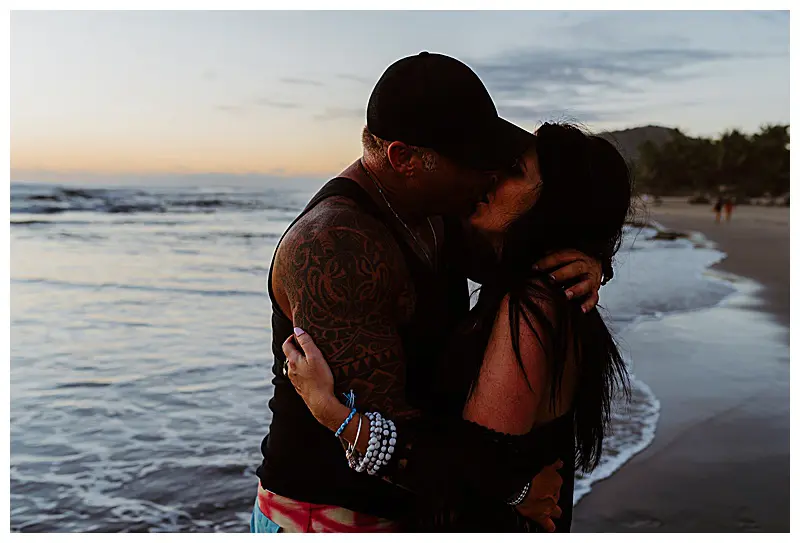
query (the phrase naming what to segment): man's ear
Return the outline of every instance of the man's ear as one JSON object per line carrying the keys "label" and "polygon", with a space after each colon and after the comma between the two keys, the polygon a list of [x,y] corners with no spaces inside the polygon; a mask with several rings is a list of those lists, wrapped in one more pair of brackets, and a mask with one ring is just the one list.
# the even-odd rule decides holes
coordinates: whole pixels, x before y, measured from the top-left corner
{"label": "man's ear", "polygon": [[419,159],[409,145],[399,141],[394,141],[387,147],[387,157],[392,168],[400,175],[407,177],[413,176],[414,172],[417,168]]}

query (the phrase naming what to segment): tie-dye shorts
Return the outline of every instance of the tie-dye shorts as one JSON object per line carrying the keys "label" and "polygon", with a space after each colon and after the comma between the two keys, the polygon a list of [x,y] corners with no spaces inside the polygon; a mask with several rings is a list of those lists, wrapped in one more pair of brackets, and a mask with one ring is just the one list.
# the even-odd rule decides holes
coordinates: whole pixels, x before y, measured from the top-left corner
{"label": "tie-dye shorts", "polygon": [[262,488],[259,483],[258,492],[250,522],[250,533],[348,533],[371,532],[398,532],[398,526],[395,522],[346,509],[338,506],[313,504],[280,496]]}

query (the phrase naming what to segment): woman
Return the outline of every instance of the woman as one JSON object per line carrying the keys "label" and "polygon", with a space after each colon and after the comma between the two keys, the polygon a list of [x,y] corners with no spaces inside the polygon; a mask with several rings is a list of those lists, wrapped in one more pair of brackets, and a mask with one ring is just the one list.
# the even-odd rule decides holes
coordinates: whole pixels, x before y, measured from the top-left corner
{"label": "woman", "polygon": [[715,213],[715,222],[718,223],[720,222],[721,214],[724,204],[724,200],[722,196],[719,196],[715,203],[713,209]]}
{"label": "woman", "polygon": [[[627,390],[627,369],[601,316],[595,311],[584,312],[566,300],[561,289],[543,272],[533,271],[534,263],[549,252],[570,247],[608,263],[619,247],[631,199],[630,174],[624,159],[610,143],[570,125],[546,124],[537,131],[537,143],[472,216],[471,226],[490,243],[494,255],[477,303],[460,332],[450,339],[451,347],[436,373],[438,386],[432,409],[414,423],[396,424],[377,414],[357,410],[358,398],[344,406],[333,394],[333,379],[326,362],[308,334],[297,329],[295,347],[291,338],[284,344],[289,377],[315,417],[344,440],[350,465],[407,487],[421,495],[421,508],[407,529],[483,531],[530,531],[537,527],[514,509],[530,492],[530,475],[550,463],[563,460],[564,485],[555,497],[555,530],[570,530],[574,470],[591,471],[600,459],[613,396],[619,387]],[[480,465],[480,461],[502,463],[517,486],[511,492],[481,495],[458,483],[467,477],[459,467]],[[475,448],[454,451],[448,444],[464,441],[453,438],[453,432],[475,434]],[[488,435],[496,447],[483,446]]]}
{"label": "woman", "polygon": [[734,197],[732,196],[727,198],[724,205],[726,222],[730,221],[732,213],[734,206]]}

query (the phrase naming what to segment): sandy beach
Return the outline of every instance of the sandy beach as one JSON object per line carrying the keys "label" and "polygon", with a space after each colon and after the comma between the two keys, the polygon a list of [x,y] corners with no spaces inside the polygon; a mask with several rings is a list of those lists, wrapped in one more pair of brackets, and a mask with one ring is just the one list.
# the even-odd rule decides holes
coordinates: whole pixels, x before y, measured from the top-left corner
{"label": "sandy beach", "polygon": [[777,319],[788,328],[789,322],[789,207],[771,207],[741,206],[734,209],[730,222],[715,223],[711,205],[687,205],[684,199],[667,199],[660,207],[651,207],[646,215],[671,229],[682,231],[699,231],[715,242],[721,250],[729,256],[714,268],[752,279],[766,288],[759,296],[759,304],[763,310]]}
{"label": "sandy beach", "polygon": [[789,530],[789,208],[737,207],[729,223],[715,224],[711,206],[689,206],[681,200],[666,200],[662,206],[650,208],[648,217],[675,231],[701,231],[729,256],[711,269],[734,275],[740,290],[717,307],[673,315],[637,326],[626,346],[632,356],[636,376],[647,383],[662,404],[654,442],[611,477],[597,484],[576,508],[574,530],[586,532],[664,531],[669,532],[785,532]]}

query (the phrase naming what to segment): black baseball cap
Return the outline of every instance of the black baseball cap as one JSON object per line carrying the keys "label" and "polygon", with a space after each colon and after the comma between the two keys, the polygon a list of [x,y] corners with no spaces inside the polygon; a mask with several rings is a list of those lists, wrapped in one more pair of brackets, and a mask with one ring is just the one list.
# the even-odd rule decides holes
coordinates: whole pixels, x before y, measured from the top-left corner
{"label": "black baseball cap", "polygon": [[484,171],[505,169],[514,165],[521,155],[531,147],[536,138],[533,134],[499,117],[497,110],[486,88],[475,72],[461,61],[445,55],[424,52],[399,60],[387,68],[372,91],[367,108],[367,128],[376,136],[389,141],[401,141],[410,145],[430,148],[462,165]]}

